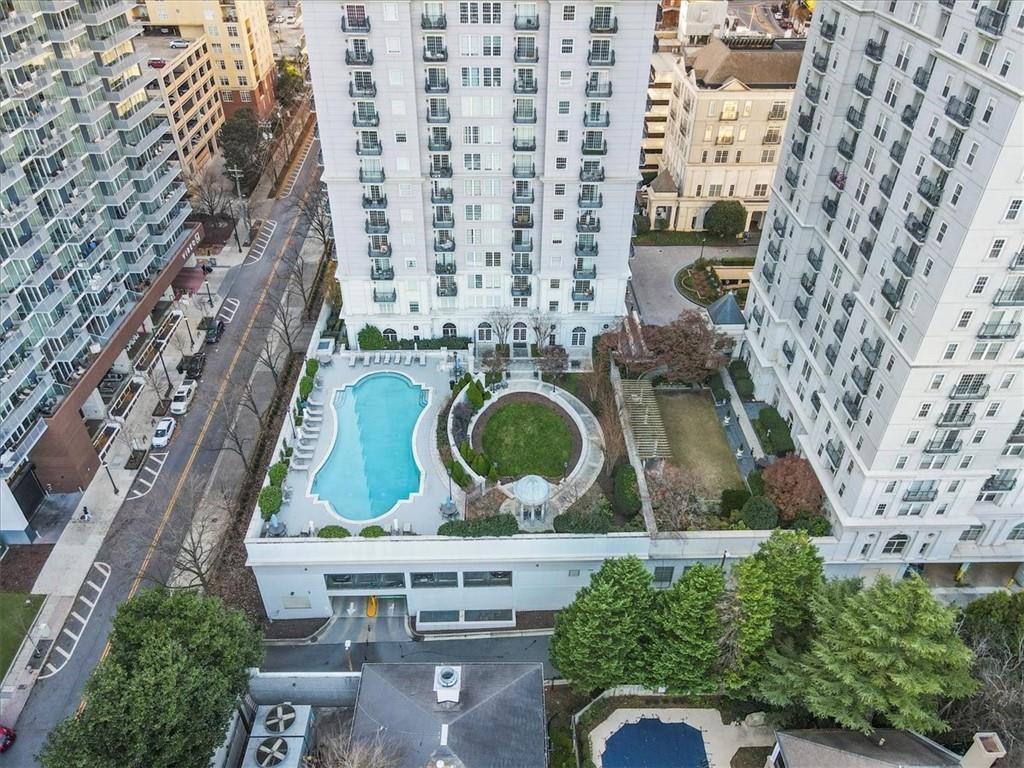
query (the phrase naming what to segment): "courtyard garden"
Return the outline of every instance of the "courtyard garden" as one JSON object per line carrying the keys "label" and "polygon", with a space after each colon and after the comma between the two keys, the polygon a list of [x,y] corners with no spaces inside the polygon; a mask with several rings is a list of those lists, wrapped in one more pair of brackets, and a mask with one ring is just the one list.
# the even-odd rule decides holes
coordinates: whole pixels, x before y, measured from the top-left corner
{"label": "courtyard garden", "polygon": [[709,494],[717,499],[723,490],[744,488],[744,484],[731,449],[723,432],[713,405],[707,394],[694,392],[663,392],[657,394],[657,401],[668,436],[672,452],[672,462],[675,466],[692,471],[704,478]]}
{"label": "courtyard garden", "polygon": [[515,402],[495,407],[493,415],[485,413],[486,421],[481,431],[481,442],[484,453],[498,469],[499,474],[517,477],[531,474],[554,477],[564,474],[572,456],[573,439],[565,416],[557,412],[554,407],[540,402]]}

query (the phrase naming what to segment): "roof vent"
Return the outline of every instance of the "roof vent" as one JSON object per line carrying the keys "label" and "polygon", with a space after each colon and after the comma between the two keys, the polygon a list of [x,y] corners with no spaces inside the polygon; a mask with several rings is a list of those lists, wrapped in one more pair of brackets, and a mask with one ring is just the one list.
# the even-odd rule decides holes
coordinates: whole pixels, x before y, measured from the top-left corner
{"label": "roof vent", "polygon": [[450,702],[457,703],[460,697],[461,681],[461,667],[444,665],[435,667],[434,686],[438,703]]}
{"label": "roof vent", "polygon": [[265,718],[265,724],[267,731],[271,733],[282,734],[286,732],[294,724],[297,715],[294,707],[287,703],[283,703],[270,708],[267,712]]}
{"label": "roof vent", "polygon": [[256,764],[262,768],[272,768],[281,764],[287,759],[288,751],[288,743],[286,739],[279,737],[268,737],[261,742],[257,748],[255,754]]}

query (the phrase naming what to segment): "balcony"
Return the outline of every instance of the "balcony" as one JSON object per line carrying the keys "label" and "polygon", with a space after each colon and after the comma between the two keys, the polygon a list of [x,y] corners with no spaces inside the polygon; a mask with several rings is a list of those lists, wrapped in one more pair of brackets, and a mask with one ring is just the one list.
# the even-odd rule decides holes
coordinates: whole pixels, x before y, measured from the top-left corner
{"label": "balcony", "polygon": [[448,298],[457,296],[458,292],[457,288],[457,284],[453,281],[449,282],[439,282],[436,288],[436,293],[438,297]]}
{"label": "balcony", "polygon": [[859,416],[861,409],[862,401],[861,397],[850,392],[845,392],[842,398],[842,403],[850,418],[856,420]]}
{"label": "balcony", "polygon": [[965,387],[957,386],[952,389],[949,396],[950,399],[956,401],[978,401],[983,400],[988,396],[990,389],[990,385],[986,384],[979,385],[981,386]]}
{"label": "balcony", "polygon": [[583,155],[591,156],[606,155],[607,153],[607,140],[602,140],[599,145],[589,144],[585,139],[581,145],[581,151]]}
{"label": "balcony", "polygon": [[785,172],[785,179],[789,186],[796,188],[798,184],[799,179],[799,175],[798,171],[794,168],[787,168]]}
{"label": "balcony", "polygon": [[830,439],[825,446],[825,451],[829,458],[831,465],[834,470],[838,468],[842,460],[844,453],[844,449],[842,444],[836,444]]}
{"label": "balcony", "polygon": [[514,297],[528,297],[532,295],[532,286],[528,283],[522,283],[518,284],[514,283],[511,288],[511,295]]}
{"label": "balcony", "polygon": [[601,208],[603,205],[603,194],[598,194],[596,198],[592,197],[585,197],[582,195],[578,196],[578,208],[591,209]]}
{"label": "balcony", "polygon": [[1010,476],[1000,476],[996,475],[986,479],[981,488],[981,492],[1006,492],[1011,491],[1015,487],[1017,478]]}
{"label": "balcony", "polygon": [[383,290],[373,289],[373,301],[376,303],[392,304],[396,302],[397,298],[397,292],[395,289],[387,290]]}
{"label": "balcony", "polygon": [[947,102],[944,111],[945,115],[962,128],[968,128],[974,113],[974,105],[955,97],[951,97]]}
{"label": "balcony", "polygon": [[533,204],[535,201],[535,194],[533,190],[528,190],[524,192],[519,192],[514,190],[512,196],[512,200],[514,204]]}
{"label": "balcony", "polygon": [[450,112],[446,107],[443,109],[436,109],[427,113],[427,122],[433,124],[445,124],[450,122],[451,118]]}
{"label": "balcony", "polygon": [[1006,340],[1016,338],[1020,332],[1021,326],[1021,322],[1008,322],[1006,323],[984,323],[978,330],[977,337],[981,339],[999,339]]}
{"label": "balcony", "polygon": [[359,156],[382,156],[382,146],[378,144],[367,144],[357,140],[356,149],[356,154]]}
{"label": "balcony", "polygon": [[994,306],[1024,306],[1024,283],[1023,283],[1014,288],[1007,288],[997,291],[992,302]]}
{"label": "balcony", "polygon": [[841,307],[848,316],[851,315],[856,304],[855,296],[851,293],[846,293],[841,300]]}
{"label": "balcony", "polygon": [[1009,264],[1010,271],[1024,271],[1024,249],[1013,256]]}
{"label": "balcony", "polygon": [[805,95],[813,104],[817,105],[819,102],[821,93],[819,88],[811,84],[808,84],[805,90]]}
{"label": "balcony", "polygon": [[394,280],[395,274],[393,267],[371,267],[370,274],[371,281],[389,281]]}
{"label": "balcony", "polygon": [[537,146],[536,139],[532,137],[528,139],[526,138],[513,137],[513,147],[514,151],[535,151]]}
{"label": "balcony", "polygon": [[888,199],[891,195],[895,181],[894,177],[887,174],[880,179],[879,188],[880,192]]}
{"label": "balcony", "polygon": [[962,449],[963,441],[959,439],[952,440],[948,439],[934,439],[928,441],[923,448],[923,452],[929,454],[953,454],[957,453]]}
{"label": "balcony", "polygon": [[447,22],[446,15],[442,13],[438,15],[428,14],[421,14],[421,29],[426,30],[441,30],[447,28]]}
{"label": "balcony", "polygon": [[375,246],[372,242],[367,246],[368,250],[368,256],[371,258],[390,258],[392,255],[393,249],[390,244],[379,245]]}
{"label": "balcony", "polygon": [[781,253],[781,247],[776,241],[769,239],[768,244],[766,249],[769,254],[773,259],[778,260]]}
{"label": "balcony", "polygon": [[535,124],[537,121],[537,114],[535,110],[531,109],[520,110],[518,107],[514,109],[513,116],[513,122],[517,124]]}
{"label": "balcony", "polygon": [[438,48],[434,48],[424,47],[423,52],[423,61],[427,63],[433,63],[448,62],[448,51],[446,46],[442,46]]}
{"label": "balcony", "polygon": [[527,238],[519,240],[513,239],[511,249],[513,253],[528,253],[533,251],[533,244],[532,239]]}
{"label": "balcony", "polygon": [[377,89],[376,84],[372,82],[368,84],[358,84],[354,81],[349,83],[349,95],[353,98],[372,98],[377,96]]}
{"label": "balcony", "polygon": [[798,160],[802,161],[805,159],[806,151],[806,140],[802,143],[794,141],[792,145],[792,153]]}
{"label": "balcony", "polygon": [[610,98],[612,95],[612,85],[610,82],[606,83],[599,83],[587,82],[585,86],[585,95],[589,98]]}
{"label": "balcony", "polygon": [[371,223],[368,219],[364,224],[364,231],[368,234],[372,235],[375,234],[387,234],[390,230],[389,222],[385,220],[383,223]]}
{"label": "balcony", "polygon": [[874,206],[869,213],[868,220],[870,225],[877,231],[879,230],[887,209]]}
{"label": "balcony", "polygon": [[851,106],[846,113],[846,121],[859,130],[863,127],[865,119],[865,115],[863,111],[860,111]]}
{"label": "balcony", "polygon": [[812,273],[803,273],[800,279],[800,284],[805,293],[810,296],[814,293],[816,282],[816,274]]}
{"label": "balcony", "polygon": [[913,503],[918,502],[929,502],[934,501],[937,497],[938,489],[920,489],[916,490],[906,490],[901,499],[905,502]]}
{"label": "balcony", "polygon": [[[449,237],[450,238],[435,238],[433,244],[433,250],[436,252],[440,252],[444,253],[449,252],[454,252],[456,245],[454,239]],[[441,233],[446,232],[441,229]]]}
{"label": "balcony", "polygon": [[364,195],[362,199],[362,207],[369,210],[376,209],[383,209],[387,207],[387,195],[376,196],[378,197]]}
{"label": "balcony", "polygon": [[983,7],[978,10],[975,21],[976,28],[983,33],[993,37],[1002,37],[1005,28],[1007,19],[1007,14],[990,7]]}
{"label": "balcony", "polygon": [[359,172],[359,178],[361,183],[383,183],[385,180],[385,173],[383,169],[365,169],[361,168]]}
{"label": "balcony", "polygon": [[370,22],[368,17],[350,19],[346,16],[343,16],[341,22],[342,31],[352,33],[369,33],[371,28]]}
{"label": "balcony", "polygon": [[516,14],[514,21],[514,29],[522,31],[538,30],[540,25],[538,16],[534,14]]}
{"label": "balcony", "polygon": [[424,87],[426,93],[449,93],[449,83],[447,78],[429,78],[425,78]]}
{"label": "balcony", "polygon": [[920,111],[918,107],[908,104],[903,109],[901,113],[901,122],[910,129],[913,129]]}
{"label": "balcony", "polygon": [[785,237],[786,229],[786,222],[776,216],[773,219],[772,227],[775,233],[780,237]]}
{"label": "balcony", "polygon": [[796,353],[795,349],[788,340],[784,340],[781,349],[783,354],[791,365],[795,360]]}
{"label": "balcony", "polygon": [[922,91],[927,91],[931,76],[931,71],[926,69],[923,67],[918,67],[913,77],[913,85]]}
{"label": "balcony", "polygon": [[948,170],[952,170],[955,163],[958,152],[958,147],[952,145],[937,137],[933,143],[931,149],[931,154],[933,158]]}
{"label": "balcony", "polygon": [[572,300],[576,302],[590,302],[594,300],[594,289],[592,288],[579,289],[575,288],[571,291]]}
{"label": "balcony", "polygon": [[512,223],[513,228],[534,228],[534,217],[530,214],[521,214],[513,216]]}
{"label": "balcony", "polygon": [[874,40],[870,38],[865,47],[865,55],[870,59],[877,63],[881,63],[885,48],[885,44]]}
{"label": "balcony", "polygon": [[514,53],[514,61],[517,63],[538,63],[539,59],[539,51],[535,48],[533,49],[517,49]]}
{"label": "balcony", "polygon": [[894,254],[893,261],[898,270],[909,279],[912,276],[917,262],[912,258],[901,247],[897,247]]}
{"label": "balcony", "polygon": [[436,260],[434,266],[434,274],[440,276],[449,276],[457,274],[457,266],[454,261],[442,260]]}
{"label": "balcony", "polygon": [[833,325],[833,331],[834,333],[840,341],[844,338],[849,322],[849,318],[837,318]]}
{"label": "balcony", "polygon": [[871,257],[875,243],[875,241],[865,237],[860,240],[858,247],[860,253],[867,261]]}
{"label": "balcony", "polygon": [[592,183],[605,181],[605,172],[603,167],[595,170],[581,169],[579,176],[580,181]]}
{"label": "balcony", "polygon": [[828,177],[830,182],[840,191],[845,188],[846,174],[834,166],[830,171]]}
{"label": "balcony", "polygon": [[450,229],[454,228],[454,219],[450,217],[443,217],[435,215],[432,220],[432,224],[435,229]]}
{"label": "balcony", "polygon": [[583,266],[578,264],[573,266],[573,278],[579,280],[591,280],[596,279],[597,273],[597,266]]}
{"label": "balcony", "polygon": [[821,74],[827,73],[828,57],[825,53],[817,52],[813,54],[812,61],[812,67]]}
{"label": "balcony", "polygon": [[528,164],[518,164],[513,166],[512,172],[515,179],[528,179],[535,178],[536,175],[535,164],[532,163]]}
{"label": "balcony", "polygon": [[905,288],[903,284],[897,286],[887,279],[884,283],[881,292],[882,296],[893,309],[895,310],[900,308],[905,292]]}
{"label": "balcony", "polygon": [[871,367],[877,367],[882,351],[882,345],[880,342],[872,344],[869,339],[863,339],[860,347],[860,351]]}
{"label": "balcony", "polygon": [[848,160],[852,161],[856,146],[856,135],[852,141],[844,137],[841,138],[837,146],[837,150],[841,156]]}
{"label": "balcony", "polygon": [[872,95],[875,85],[875,79],[863,74],[859,74],[855,80],[854,89],[866,97],[870,97]]}
{"label": "balcony", "polygon": [[597,233],[601,231],[601,227],[600,220],[595,218],[591,220],[581,218],[576,221],[576,231],[579,233]]}
{"label": "balcony", "polygon": [[794,301],[794,308],[802,320],[806,320],[809,310],[809,301],[803,297],[797,296]]}
{"label": "balcony", "polygon": [[968,428],[974,423],[976,415],[974,412],[949,410],[940,415],[936,422],[936,426],[942,428]]}
{"label": "balcony", "polygon": [[824,197],[822,201],[822,207],[827,216],[832,219],[835,219],[838,208],[838,196],[835,198]]}
{"label": "balcony", "polygon": [[528,80],[518,78],[514,81],[513,88],[514,94],[534,94],[538,93],[538,83],[534,80]]}
{"label": "balcony", "polygon": [[930,226],[929,223],[923,220],[911,211],[908,215],[905,221],[905,228],[915,240],[922,244],[926,241]]}
{"label": "balcony", "polygon": [[520,260],[518,261],[513,261],[511,268],[511,273],[514,275],[531,275],[533,272],[532,262],[528,260]]}
{"label": "balcony", "polygon": [[834,23],[827,22],[823,20],[821,26],[821,35],[825,40],[834,41],[836,32],[836,24]]}
{"label": "balcony", "polygon": [[358,111],[354,110],[353,112],[352,123],[354,127],[377,127],[380,123],[379,113],[375,111],[369,115],[360,115]]}
{"label": "balcony", "polygon": [[830,365],[834,366],[837,360],[839,352],[839,344],[831,343],[825,347],[825,355],[826,359]]}
{"label": "balcony", "polygon": [[598,243],[587,246],[587,245],[576,244],[574,247],[574,252],[577,258],[594,258],[598,256],[599,250]]}
{"label": "balcony", "polygon": [[811,248],[808,252],[807,257],[808,263],[817,271],[821,269],[823,262],[823,256],[821,250],[817,251]]}
{"label": "balcony", "polygon": [[608,127],[610,124],[610,113],[605,111],[600,114],[595,115],[588,112],[584,114],[583,121],[583,125],[586,127]]}
{"label": "balcony", "polygon": [[761,273],[766,282],[770,285],[773,281],[776,273],[776,268],[774,264],[767,262],[765,262],[762,267]]}
{"label": "balcony", "polygon": [[756,306],[752,312],[752,316],[755,322],[759,327],[763,324],[764,316],[764,309],[760,306]]}
{"label": "balcony", "polygon": [[851,377],[856,387],[861,394],[866,396],[872,381],[874,373],[873,369],[866,369],[862,370],[859,366],[855,366],[852,371]]}
{"label": "balcony", "polygon": [[890,156],[896,164],[901,164],[905,156],[907,148],[907,142],[898,140],[893,142],[890,148]]}
{"label": "balcony", "polygon": [[347,65],[358,65],[369,66],[374,64],[374,56],[372,50],[362,51],[358,51],[346,50],[345,55],[345,61]]}

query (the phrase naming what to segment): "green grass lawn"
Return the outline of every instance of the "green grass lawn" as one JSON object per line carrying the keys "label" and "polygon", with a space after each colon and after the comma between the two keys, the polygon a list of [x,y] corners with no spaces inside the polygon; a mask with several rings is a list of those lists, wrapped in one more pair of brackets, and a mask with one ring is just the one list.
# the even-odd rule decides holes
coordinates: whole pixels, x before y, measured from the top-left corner
{"label": "green grass lawn", "polygon": [[682,468],[693,470],[707,483],[709,492],[716,498],[722,490],[729,488],[744,488],[743,482],[731,450],[710,400],[704,394],[682,393],[658,393],[656,397],[669,440],[673,456],[673,463]]}
{"label": "green grass lawn", "polygon": [[561,475],[565,464],[570,458],[572,441],[569,431],[559,415],[543,405],[529,403],[514,403],[499,407],[484,428],[482,443],[485,454],[498,465],[499,473],[504,476],[519,476],[534,474],[551,477]]}
{"label": "green grass lawn", "polygon": [[0,593],[0,678],[5,674],[13,660],[44,599],[43,595],[31,595],[20,593]]}

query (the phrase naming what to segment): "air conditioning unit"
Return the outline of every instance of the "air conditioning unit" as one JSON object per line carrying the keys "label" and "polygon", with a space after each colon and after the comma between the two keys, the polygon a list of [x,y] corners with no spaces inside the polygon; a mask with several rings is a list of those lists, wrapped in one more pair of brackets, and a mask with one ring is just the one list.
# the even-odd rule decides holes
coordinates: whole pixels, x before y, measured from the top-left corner
{"label": "air conditioning unit", "polygon": [[302,768],[307,750],[310,744],[314,719],[312,707],[305,705],[294,705],[287,702],[271,706],[260,706],[257,710],[242,766],[242,768]]}

